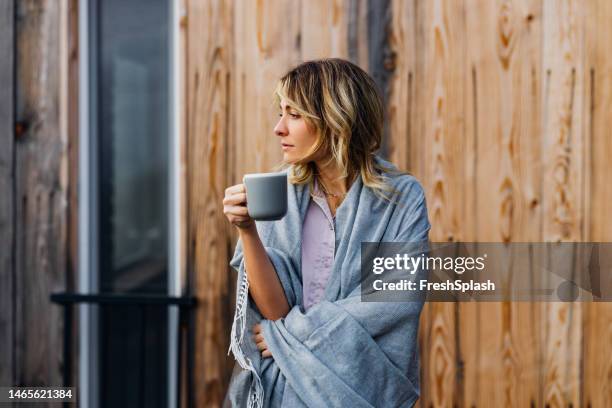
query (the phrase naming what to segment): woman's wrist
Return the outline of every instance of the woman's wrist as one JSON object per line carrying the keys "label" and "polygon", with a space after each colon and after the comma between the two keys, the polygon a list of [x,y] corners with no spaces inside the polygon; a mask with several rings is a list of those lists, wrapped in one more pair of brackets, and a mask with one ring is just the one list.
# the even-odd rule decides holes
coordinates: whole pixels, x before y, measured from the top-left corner
{"label": "woman's wrist", "polygon": [[258,238],[258,233],[256,227],[255,221],[254,220],[246,226],[242,227],[238,227],[238,230],[240,238],[247,238],[257,236]]}

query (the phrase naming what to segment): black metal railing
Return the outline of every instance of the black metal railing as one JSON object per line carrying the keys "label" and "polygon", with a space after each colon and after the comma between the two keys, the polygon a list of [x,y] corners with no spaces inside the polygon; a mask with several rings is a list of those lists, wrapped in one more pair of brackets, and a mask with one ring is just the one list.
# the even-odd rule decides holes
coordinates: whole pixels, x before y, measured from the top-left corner
{"label": "black metal railing", "polygon": [[[52,302],[63,306],[64,322],[63,356],[64,360],[63,371],[63,387],[70,387],[72,375],[73,337],[71,332],[73,324],[73,306],[85,303],[100,305],[114,305],[139,306],[143,309],[150,305],[164,306],[168,308],[174,306],[178,307],[179,322],[178,329],[178,357],[179,365],[183,351],[184,335],[191,332],[192,319],[190,315],[196,303],[196,298],[191,296],[183,296],[179,297],[149,294],[136,294],[132,293],[122,294],[89,294],[67,293],[54,293],[49,297]],[[181,406],[181,390],[180,368],[176,371],[179,376],[177,383],[177,406]]]}

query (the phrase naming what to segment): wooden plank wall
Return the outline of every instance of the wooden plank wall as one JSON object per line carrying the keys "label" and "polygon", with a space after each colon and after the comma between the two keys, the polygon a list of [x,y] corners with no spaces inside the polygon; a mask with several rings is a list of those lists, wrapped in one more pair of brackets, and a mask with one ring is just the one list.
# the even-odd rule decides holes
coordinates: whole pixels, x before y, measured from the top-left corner
{"label": "wooden plank wall", "polygon": [[[303,60],[322,57],[346,57],[368,70],[382,88],[387,108],[387,136],[383,151],[402,168],[416,175],[426,188],[434,241],[612,241],[610,172],[612,100],[612,3],[607,0],[459,0],[365,0],[277,1],[183,0],[185,15],[181,23],[184,66],[184,97],[185,225],[186,283],[200,299],[195,319],[191,384],[195,406],[219,406],[234,362],[227,354],[236,277],[227,266],[237,237],[222,215],[221,201],[225,187],[239,182],[243,173],[270,170],[282,158],[272,131],[277,117],[270,95],[275,82],[287,69]],[[23,1],[0,4],[0,242],[0,382],[9,385],[60,384],[62,321],[59,308],[49,307],[48,293],[69,288],[73,283],[75,219],[69,208],[76,208],[75,184],[75,117],[67,116],[75,95],[76,44],[67,42],[66,23],[76,24],[76,2]],[[604,304],[500,303],[483,304],[428,303],[422,315],[420,336],[422,407],[471,406],[606,406],[612,399],[612,306]],[[37,319],[39,325],[23,324]]]}
{"label": "wooden plank wall", "polygon": [[230,255],[227,232],[228,228],[222,217],[222,200],[228,180],[227,172],[228,148],[231,144],[230,133],[230,96],[232,48],[232,26],[231,17],[233,10],[231,1],[208,2],[188,1],[186,5],[186,52],[187,64],[185,74],[187,166],[186,196],[187,200],[187,266],[188,276],[199,304],[195,318],[195,347],[193,357],[193,389],[196,406],[218,406],[223,397],[228,376],[232,366],[231,357],[226,355],[231,323],[231,302],[232,278],[228,272],[228,260]]}
{"label": "wooden plank wall", "polygon": [[[586,188],[584,210],[587,215],[584,220],[584,238],[596,242],[612,242],[612,228],[609,221],[612,199],[612,183],[610,183],[610,171],[612,152],[612,131],[610,127],[610,118],[612,118],[612,59],[609,51],[612,40],[612,1],[590,1],[584,11],[585,17],[585,56],[586,96],[582,110],[586,118],[584,125],[585,153],[584,173]],[[593,407],[609,405],[612,398],[612,304],[584,304],[583,309],[583,347],[581,351],[581,361],[583,361],[581,383],[583,385],[582,406],[589,404]]]}
{"label": "wooden plank wall", "polygon": [[51,304],[49,298],[51,292],[65,290],[67,283],[68,243],[68,175],[67,66],[67,1],[4,1],[0,6],[0,145],[0,311],[0,381],[1,385],[30,386],[57,385],[62,383],[62,353],[63,319],[60,308]]}
{"label": "wooden plank wall", "polygon": [[0,357],[0,384],[12,384],[14,370],[13,347],[14,325],[14,299],[13,295],[14,273],[14,216],[15,212],[14,203],[14,178],[13,174],[14,160],[14,106],[13,102],[14,88],[14,6],[13,1],[6,1],[0,4],[0,147],[0,202],[0,312]]}
{"label": "wooden plank wall", "polygon": [[[604,214],[610,213],[609,163],[603,159],[611,154],[610,131],[601,124],[612,117],[610,58],[603,50],[612,40],[609,24],[611,7],[606,0],[574,1],[519,0],[494,2],[474,0],[454,1],[394,1],[394,17],[390,36],[399,60],[392,86],[395,92],[389,101],[389,111],[407,113],[391,116],[391,158],[416,175],[426,185],[433,240],[475,240],[483,242],[540,241],[609,241],[612,227]],[[612,399],[611,354],[612,310],[605,304],[518,303],[428,304],[423,314],[420,337],[422,349],[422,406],[606,406]]]}
{"label": "wooden plank wall", "polygon": [[[188,201],[188,272],[202,306],[198,308],[194,381],[196,404],[219,405],[233,361],[225,358],[232,312],[235,275],[226,267],[237,237],[220,212],[224,187],[240,182],[243,173],[269,170],[282,158],[272,131],[277,118],[270,96],[276,80],[290,67],[306,59],[325,57],[349,58],[371,72],[384,92],[387,109],[387,138],[383,151],[403,169],[411,172],[425,185],[434,241],[518,242],[612,240],[612,224],[606,219],[612,208],[612,188],[609,183],[612,140],[608,124],[612,116],[612,57],[608,51],[612,38],[612,6],[608,0],[395,0],[257,1],[187,0],[186,38],[186,89]],[[421,356],[421,407],[478,406],[606,406],[612,398],[612,308],[605,304],[501,303],[475,304],[429,303],[423,311],[419,341]],[[520,254],[511,254],[518,264]]]}

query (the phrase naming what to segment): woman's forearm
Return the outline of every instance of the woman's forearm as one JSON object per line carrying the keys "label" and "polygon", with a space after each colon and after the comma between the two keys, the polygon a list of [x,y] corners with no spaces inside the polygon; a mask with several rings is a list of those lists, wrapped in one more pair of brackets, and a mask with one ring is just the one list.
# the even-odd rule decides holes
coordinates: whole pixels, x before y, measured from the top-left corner
{"label": "woman's forearm", "polygon": [[286,316],[289,311],[289,306],[283,289],[275,269],[269,258],[256,230],[255,223],[248,227],[239,229],[240,238],[242,242],[245,267],[251,295],[259,310],[266,319],[275,320]]}

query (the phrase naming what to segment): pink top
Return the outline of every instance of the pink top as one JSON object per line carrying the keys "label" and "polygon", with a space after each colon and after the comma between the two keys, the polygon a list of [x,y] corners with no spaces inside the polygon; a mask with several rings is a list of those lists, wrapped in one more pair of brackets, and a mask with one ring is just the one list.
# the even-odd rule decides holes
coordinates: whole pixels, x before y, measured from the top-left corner
{"label": "pink top", "polygon": [[319,189],[316,180],[313,191],[303,224],[302,237],[302,251],[301,255],[303,286],[303,304],[305,311],[314,304],[322,300],[333,265],[335,250],[335,218],[332,214],[324,195]]}

